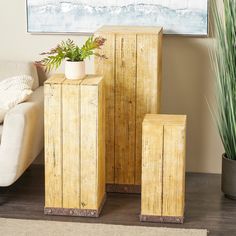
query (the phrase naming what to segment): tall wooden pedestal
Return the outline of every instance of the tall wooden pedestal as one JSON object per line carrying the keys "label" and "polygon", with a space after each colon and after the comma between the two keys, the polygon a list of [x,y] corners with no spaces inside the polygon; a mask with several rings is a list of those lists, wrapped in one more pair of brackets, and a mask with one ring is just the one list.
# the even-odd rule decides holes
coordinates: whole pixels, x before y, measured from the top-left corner
{"label": "tall wooden pedestal", "polygon": [[146,113],[159,113],[160,109],[161,84],[162,62],[162,28],[154,27],[118,27],[104,26],[95,33],[95,36],[101,36],[107,39],[104,47],[98,52],[104,54],[109,58],[106,60],[95,58],[95,67],[96,73],[104,76],[106,95],[106,172],[107,191],[114,192],[140,192],[141,176],[141,146],[142,121]]}

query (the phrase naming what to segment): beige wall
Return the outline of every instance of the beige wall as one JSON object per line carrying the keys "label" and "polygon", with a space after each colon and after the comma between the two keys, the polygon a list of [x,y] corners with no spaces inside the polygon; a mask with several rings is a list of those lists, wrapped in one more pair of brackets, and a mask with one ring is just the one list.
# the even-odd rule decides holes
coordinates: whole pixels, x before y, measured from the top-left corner
{"label": "beige wall", "polygon": [[[216,129],[207,104],[206,99],[212,99],[213,95],[213,72],[212,74],[208,54],[208,47],[212,45],[212,39],[208,38],[194,38],[184,37],[164,36],[163,71],[163,88],[162,113],[188,114],[187,151],[187,171],[200,172],[220,173],[221,169],[221,156],[223,149]],[[0,59],[15,60],[39,60],[39,53],[52,47],[58,42],[69,37],[73,39],[80,44],[85,40],[86,37],[66,35],[31,35],[26,32],[26,13],[25,0],[10,0],[6,1],[0,1]],[[88,64],[88,72],[93,73],[93,63],[91,60]]]}

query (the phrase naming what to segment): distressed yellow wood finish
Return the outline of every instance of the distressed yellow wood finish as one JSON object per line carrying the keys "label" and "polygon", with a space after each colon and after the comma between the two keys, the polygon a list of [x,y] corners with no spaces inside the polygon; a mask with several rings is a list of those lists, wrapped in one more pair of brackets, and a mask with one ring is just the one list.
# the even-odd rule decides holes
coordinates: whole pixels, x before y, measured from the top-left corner
{"label": "distressed yellow wood finish", "polygon": [[63,208],[75,208],[80,205],[80,81],[65,80],[62,87],[62,104],[63,112],[62,110],[63,127],[62,131],[63,141],[63,195]]}
{"label": "distressed yellow wood finish", "polygon": [[[105,110],[107,111],[105,115],[106,135],[105,133],[106,141],[106,179],[107,183],[115,183],[115,169],[114,171],[115,165],[114,144],[115,132],[114,134],[115,126],[115,115],[114,111],[115,103],[115,50],[114,52],[115,44],[115,36],[110,34],[106,34],[102,36],[106,38],[106,47],[102,47],[102,49],[98,52],[103,55],[106,55],[107,59],[105,60],[95,56],[95,69],[97,74],[103,75],[104,81],[105,91],[106,89],[105,98],[105,102],[106,106]],[[101,36],[98,33],[97,36]]]}
{"label": "distressed yellow wood finish", "polygon": [[103,81],[100,85],[100,87],[98,93],[98,124],[100,124],[98,127],[98,152],[97,154],[99,158],[98,159],[98,181],[97,185],[98,197],[98,205],[101,205],[104,197],[104,193],[106,192],[106,187],[105,189],[106,183],[106,161],[105,157],[106,145],[105,139],[106,135],[106,126],[105,122],[106,118],[105,107],[106,99],[105,94],[105,90],[104,79]]}
{"label": "distressed yellow wood finish", "polygon": [[116,77],[115,82],[116,86],[115,93],[115,125],[116,129],[115,134],[115,183],[124,184],[134,184],[135,172],[135,102],[136,70],[136,35],[118,35],[116,38]]}
{"label": "distressed yellow wood finish", "polygon": [[146,115],[143,124],[143,138],[142,142],[143,147],[142,166],[142,198],[141,219],[149,221],[160,221],[181,223],[183,221],[184,213],[185,189],[185,161],[186,139],[186,115],[156,115]]}
{"label": "distressed yellow wood finish", "polygon": [[162,154],[163,140],[161,137],[163,137],[163,126],[161,125],[158,126],[152,123],[148,122],[143,122],[143,134],[142,138],[143,146],[142,154],[143,158],[142,163],[142,200],[141,204],[142,214],[147,215],[162,215],[162,183],[162,166],[163,162],[162,158]]}
{"label": "distressed yellow wood finish", "polygon": [[136,35],[137,34],[148,34],[146,35],[159,34],[161,30],[162,32],[162,27],[151,27],[133,26],[104,26],[99,29],[98,29],[96,33],[101,34],[106,33],[119,35],[117,34],[123,34],[127,35],[132,34]]}
{"label": "distressed yellow wood finish", "polygon": [[98,103],[99,99],[98,88],[94,86],[87,83],[89,79],[82,81],[81,88],[81,168],[81,208],[86,209],[96,209],[98,206],[98,152],[98,145],[97,147],[98,139],[98,128],[99,110]]}
{"label": "distressed yellow wood finish", "polygon": [[52,77],[49,81],[45,83],[44,91],[45,95],[45,143],[45,207],[62,207],[62,152],[62,133],[61,135],[62,120],[60,115],[62,111],[61,103],[62,93],[61,83],[64,81],[64,77],[60,75],[61,76],[56,77]]}
{"label": "distressed yellow wood finish", "polygon": [[104,75],[106,86],[105,85],[106,95],[106,115],[107,119],[106,128],[106,180],[108,184],[116,184],[120,192],[123,184],[126,192],[130,185],[140,185],[141,181],[141,137],[142,121],[146,113],[158,113],[160,110],[160,106],[162,62],[161,58],[162,54],[162,28],[158,27],[140,27],[104,26],[95,33],[96,36],[101,36],[107,39],[104,48],[97,52],[106,54],[107,60],[95,59],[95,66],[96,73]]}
{"label": "distressed yellow wood finish", "polygon": [[104,134],[105,120],[105,101],[103,84],[103,80],[101,76],[88,76],[82,80],[66,80],[62,74],[51,78],[45,83],[45,159],[46,176],[45,178],[46,184],[46,196],[45,213],[50,214],[64,214],[84,216],[98,216],[102,204],[105,196],[105,138]]}
{"label": "distressed yellow wood finish", "polygon": [[164,126],[164,145],[163,162],[164,160],[163,167],[163,216],[184,216],[184,209],[185,187],[185,135],[186,129],[184,124],[182,125],[168,125]]}
{"label": "distressed yellow wood finish", "polygon": [[[160,112],[161,90],[160,79],[156,79],[161,77],[161,55],[160,57],[161,50],[159,50],[162,37],[155,35],[147,35],[143,34],[137,36],[137,83],[136,114],[136,147],[135,174],[135,184],[141,184],[141,171],[142,141],[142,122],[144,118],[145,114],[151,113],[156,114]],[[159,54],[156,53],[159,52]]]}

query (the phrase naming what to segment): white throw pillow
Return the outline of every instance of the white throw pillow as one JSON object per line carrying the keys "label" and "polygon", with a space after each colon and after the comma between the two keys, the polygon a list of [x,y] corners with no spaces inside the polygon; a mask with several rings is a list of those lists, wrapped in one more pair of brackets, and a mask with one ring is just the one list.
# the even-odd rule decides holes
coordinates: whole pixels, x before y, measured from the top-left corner
{"label": "white throw pillow", "polygon": [[32,93],[33,79],[31,76],[25,75],[19,75],[21,76],[16,76],[9,78],[0,81],[0,109],[2,110],[2,114],[0,116],[0,122],[1,124],[1,119],[4,119],[5,114],[8,110],[12,108],[18,104],[23,102],[27,100]]}

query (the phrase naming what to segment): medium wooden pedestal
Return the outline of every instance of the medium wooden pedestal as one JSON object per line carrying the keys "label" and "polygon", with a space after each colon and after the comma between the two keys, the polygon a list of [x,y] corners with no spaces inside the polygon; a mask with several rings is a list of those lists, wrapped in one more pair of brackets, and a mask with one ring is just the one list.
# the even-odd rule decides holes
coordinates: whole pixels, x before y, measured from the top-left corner
{"label": "medium wooden pedestal", "polygon": [[183,223],[184,217],[185,189],[185,169],[186,123],[186,116],[178,115],[146,115],[143,124],[143,134],[142,145],[143,149],[142,153],[142,180],[141,203],[141,213],[140,220],[143,221],[159,222],[178,223]]}
{"label": "medium wooden pedestal", "polygon": [[140,192],[141,176],[141,153],[142,121],[146,113],[159,113],[160,109],[161,84],[162,64],[162,28],[156,27],[134,27],[104,26],[95,33],[96,36],[101,36],[107,39],[106,43],[99,53],[105,54],[108,58],[107,60],[95,58],[95,67],[96,73],[104,76],[106,95],[106,179],[108,192]]}
{"label": "medium wooden pedestal", "polygon": [[104,130],[105,126],[104,111],[104,104],[103,81],[101,76],[88,76],[82,80],[66,80],[64,75],[55,75],[45,82],[45,210],[45,214],[56,215],[66,215],[79,216],[98,217],[105,200],[105,149]]}

